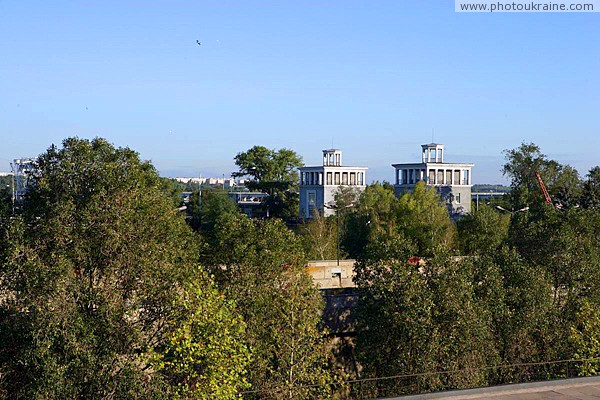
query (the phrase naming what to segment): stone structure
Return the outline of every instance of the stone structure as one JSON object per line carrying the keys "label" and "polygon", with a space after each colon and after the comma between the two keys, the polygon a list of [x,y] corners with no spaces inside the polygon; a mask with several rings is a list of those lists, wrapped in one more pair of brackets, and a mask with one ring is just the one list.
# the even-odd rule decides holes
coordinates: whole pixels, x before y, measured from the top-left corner
{"label": "stone structure", "polygon": [[323,166],[309,166],[300,168],[300,217],[308,219],[317,211],[326,216],[334,214],[334,210],[325,206],[335,206],[335,194],[340,187],[348,187],[355,188],[360,191],[364,190],[366,186],[366,173],[367,167],[345,166],[342,163],[342,151],[337,149],[331,149],[327,150],[323,150]]}
{"label": "stone structure", "polygon": [[422,145],[421,163],[392,164],[396,171],[395,180],[395,191],[397,198],[406,192],[411,192],[418,181],[424,181],[428,185],[436,188],[447,205],[450,213],[455,216],[471,212],[472,167],[475,165],[471,163],[450,163],[444,162],[445,148],[443,144],[430,143]]}

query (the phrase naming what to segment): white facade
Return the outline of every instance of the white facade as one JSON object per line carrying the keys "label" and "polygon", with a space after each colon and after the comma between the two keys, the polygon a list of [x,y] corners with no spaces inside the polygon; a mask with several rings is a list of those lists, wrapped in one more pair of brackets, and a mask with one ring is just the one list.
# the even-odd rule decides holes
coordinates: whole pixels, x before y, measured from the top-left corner
{"label": "white facade", "polygon": [[445,148],[443,144],[430,143],[422,146],[421,163],[413,163],[393,164],[395,171],[395,192],[398,197],[408,191],[412,191],[417,182],[424,181],[429,186],[436,187],[452,214],[459,214],[470,213],[471,206],[472,169],[475,165],[471,163],[450,163],[444,162]]}
{"label": "white facade", "polygon": [[367,167],[349,166],[343,166],[342,161],[342,151],[337,149],[331,149],[327,150],[323,150],[323,166],[309,166],[300,168],[300,207],[299,214],[301,218],[311,218],[315,210],[326,216],[334,214],[334,210],[324,205],[335,205],[335,195],[340,187],[351,187],[361,191],[365,189],[366,185],[366,173]]}

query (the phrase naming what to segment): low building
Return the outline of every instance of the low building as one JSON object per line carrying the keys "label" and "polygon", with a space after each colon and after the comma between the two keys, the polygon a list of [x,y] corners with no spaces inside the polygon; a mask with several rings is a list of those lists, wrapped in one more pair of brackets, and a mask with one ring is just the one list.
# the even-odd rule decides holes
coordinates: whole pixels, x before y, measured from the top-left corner
{"label": "low building", "polygon": [[395,191],[397,198],[407,192],[412,192],[418,182],[423,181],[428,185],[437,189],[452,215],[461,215],[471,212],[471,195],[473,163],[454,163],[444,162],[445,148],[444,144],[431,143],[422,145],[422,155],[420,163],[404,163],[391,165],[395,168]]}
{"label": "low building", "polygon": [[366,173],[367,167],[351,166],[344,166],[342,163],[342,151],[338,149],[323,150],[323,165],[319,166],[308,166],[300,168],[300,207],[299,212],[300,218],[310,219],[316,211],[325,216],[332,215],[335,211],[327,206],[335,206],[335,194],[342,187],[347,187],[354,188],[360,191],[364,190],[366,186]]}
{"label": "low building", "polygon": [[242,191],[232,191],[227,194],[235,203],[240,209],[243,213],[250,217],[263,217],[264,211],[262,205],[267,200],[268,194],[260,192]]}

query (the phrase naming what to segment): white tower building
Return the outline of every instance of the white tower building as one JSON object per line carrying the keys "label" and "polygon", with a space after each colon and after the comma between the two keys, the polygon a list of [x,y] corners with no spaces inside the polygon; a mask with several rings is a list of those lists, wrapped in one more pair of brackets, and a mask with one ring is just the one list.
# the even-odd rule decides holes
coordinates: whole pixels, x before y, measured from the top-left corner
{"label": "white tower building", "polygon": [[428,186],[432,186],[436,188],[447,205],[450,213],[454,215],[459,215],[471,212],[471,205],[472,169],[475,165],[471,163],[450,163],[444,162],[445,148],[444,144],[431,143],[422,145],[421,163],[413,163],[393,164],[395,171],[395,191],[397,198],[406,192],[411,192],[418,181],[425,181]]}
{"label": "white tower building", "polygon": [[334,205],[335,199],[335,194],[340,187],[350,187],[355,188],[361,191],[365,189],[366,185],[366,173],[367,167],[351,166],[343,166],[342,161],[342,151],[338,149],[323,150],[323,166],[308,166],[300,168],[300,210],[299,214],[301,218],[311,218],[313,212],[317,211],[326,216],[334,214],[334,210],[324,206],[326,205]]}

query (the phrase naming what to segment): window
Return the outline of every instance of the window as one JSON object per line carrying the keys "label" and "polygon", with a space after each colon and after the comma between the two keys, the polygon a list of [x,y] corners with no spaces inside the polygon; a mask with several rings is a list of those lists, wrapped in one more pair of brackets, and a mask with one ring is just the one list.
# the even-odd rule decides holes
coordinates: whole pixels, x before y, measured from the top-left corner
{"label": "window", "polygon": [[351,172],[350,175],[350,185],[356,185],[356,174],[355,172]]}
{"label": "window", "polygon": [[454,173],[454,184],[458,185],[459,183],[460,185],[460,172],[459,170],[455,170]]}
{"label": "window", "polygon": [[408,182],[408,170],[404,169],[403,171],[402,169],[402,182],[403,184],[407,184]]}
{"label": "window", "polygon": [[363,185],[364,179],[364,173],[360,172],[362,173],[358,173],[359,180],[358,183],[359,185]]}
{"label": "window", "polygon": [[306,217],[310,217],[314,215],[316,211],[316,192],[314,191],[310,191],[307,193],[308,195],[307,201],[308,205],[307,209],[308,213],[308,216]]}
{"label": "window", "polygon": [[437,184],[443,184],[444,174],[443,175],[443,170],[438,170],[437,173]]}
{"label": "window", "polygon": [[327,185],[332,185],[332,172],[327,172]]}
{"label": "window", "polygon": [[316,204],[316,194],[314,191],[310,191],[309,193],[308,191],[308,203],[309,207],[314,207]]}
{"label": "window", "polygon": [[342,175],[342,184],[344,185],[348,185],[348,174],[347,172],[343,172]]}
{"label": "window", "polygon": [[461,197],[459,192],[455,197],[456,203],[459,203],[460,205],[461,201]]}
{"label": "window", "polygon": [[340,185],[340,174],[339,172],[335,172],[334,178],[335,180],[334,184],[336,185]]}
{"label": "window", "polygon": [[431,169],[433,170],[429,170],[429,174],[428,181],[429,184],[435,184],[435,170]]}
{"label": "window", "polygon": [[446,184],[449,185],[452,183],[452,171],[450,170],[446,170]]}

